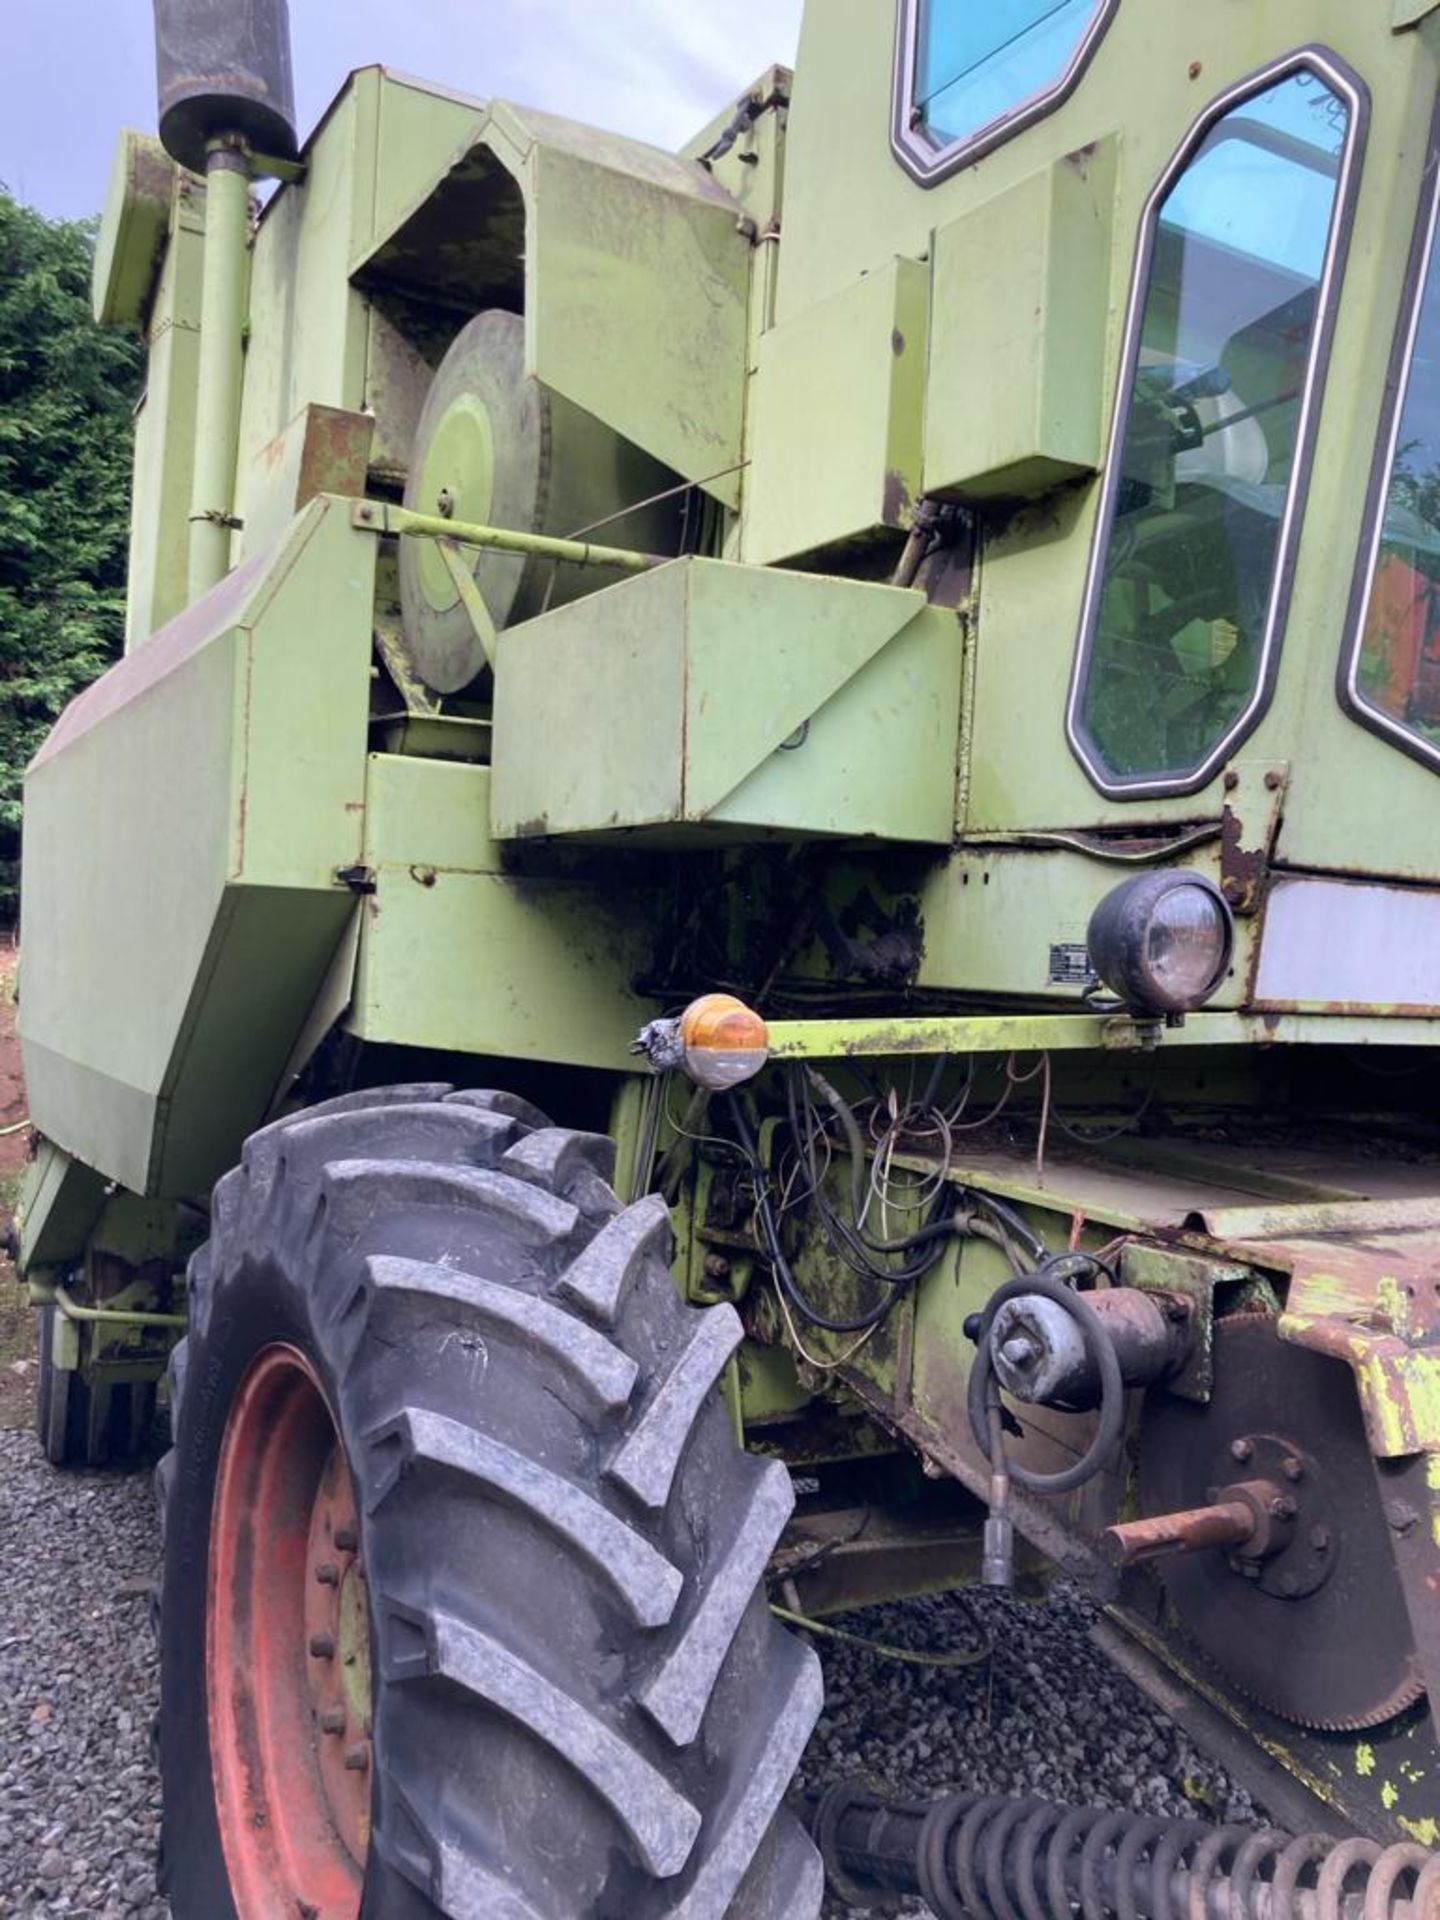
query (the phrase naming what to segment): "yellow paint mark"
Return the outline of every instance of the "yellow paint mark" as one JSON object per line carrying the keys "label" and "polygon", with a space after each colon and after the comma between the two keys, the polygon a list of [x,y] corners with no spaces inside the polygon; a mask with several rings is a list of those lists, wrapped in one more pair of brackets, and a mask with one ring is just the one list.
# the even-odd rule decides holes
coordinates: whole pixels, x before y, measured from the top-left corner
{"label": "yellow paint mark", "polygon": [[1368,1777],[1374,1772],[1376,1761],[1373,1747],[1368,1743],[1362,1742],[1357,1745],[1355,1756],[1356,1772],[1362,1777]]}
{"label": "yellow paint mark", "polygon": [[1391,1782],[1387,1781],[1382,1784],[1380,1796],[1382,1803],[1387,1810],[1393,1809],[1399,1798],[1399,1791]]}
{"label": "yellow paint mark", "polygon": [[1417,1821],[1400,1816],[1398,1820],[1399,1826],[1422,1846],[1433,1848],[1440,1844],[1440,1823],[1432,1817]]}
{"label": "yellow paint mark", "polygon": [[1377,1306],[1398,1333],[1403,1334],[1406,1327],[1409,1301],[1395,1276],[1385,1275],[1380,1278],[1376,1286],[1375,1295]]}
{"label": "yellow paint mark", "polygon": [[1440,1492],[1440,1453],[1433,1453],[1427,1461],[1427,1484],[1432,1491]]}

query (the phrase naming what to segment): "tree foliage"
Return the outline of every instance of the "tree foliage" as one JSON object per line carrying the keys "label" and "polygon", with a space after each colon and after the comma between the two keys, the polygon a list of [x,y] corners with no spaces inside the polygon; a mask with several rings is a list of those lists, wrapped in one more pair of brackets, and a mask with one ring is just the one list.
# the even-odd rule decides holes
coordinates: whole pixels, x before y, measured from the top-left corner
{"label": "tree foliage", "polygon": [[25,767],[66,702],[118,655],[122,644],[133,407],[142,377],[143,349],[135,338],[93,323],[89,298],[94,222],[50,222],[0,189],[0,918],[12,918],[16,904],[22,778]]}

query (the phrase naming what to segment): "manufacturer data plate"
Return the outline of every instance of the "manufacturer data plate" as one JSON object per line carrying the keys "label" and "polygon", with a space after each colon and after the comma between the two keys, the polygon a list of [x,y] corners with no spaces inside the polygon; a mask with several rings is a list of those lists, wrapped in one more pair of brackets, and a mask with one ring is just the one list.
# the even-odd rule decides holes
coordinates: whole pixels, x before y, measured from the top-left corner
{"label": "manufacturer data plate", "polygon": [[1070,986],[1083,988],[1090,981],[1091,971],[1087,945],[1082,942],[1059,942],[1050,944],[1048,982],[1051,986]]}

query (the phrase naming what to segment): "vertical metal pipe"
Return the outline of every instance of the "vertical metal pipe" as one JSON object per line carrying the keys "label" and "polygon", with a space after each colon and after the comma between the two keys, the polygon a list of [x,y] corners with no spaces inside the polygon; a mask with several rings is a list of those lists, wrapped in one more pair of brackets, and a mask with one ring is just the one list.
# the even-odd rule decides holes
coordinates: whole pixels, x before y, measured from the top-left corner
{"label": "vertical metal pipe", "polygon": [[206,217],[194,461],[189,521],[188,598],[192,603],[224,577],[228,570],[241,402],[243,345],[248,264],[250,170],[246,148],[231,138],[209,142],[206,165]]}

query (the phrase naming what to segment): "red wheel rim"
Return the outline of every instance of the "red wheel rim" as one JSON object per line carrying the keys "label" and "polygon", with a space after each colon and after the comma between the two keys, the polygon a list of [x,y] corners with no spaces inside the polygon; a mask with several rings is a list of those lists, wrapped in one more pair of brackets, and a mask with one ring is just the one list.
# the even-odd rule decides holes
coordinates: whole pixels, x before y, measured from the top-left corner
{"label": "red wheel rim", "polygon": [[220,1457],[211,1530],[206,1657],[209,1738],[219,1826],[232,1895],[240,1920],[274,1920],[277,1915],[313,1915],[315,1920],[358,1920],[370,1833],[372,1770],[369,1625],[355,1495],[337,1428],[314,1367],[296,1348],[276,1344],[254,1360],[232,1403]]}

